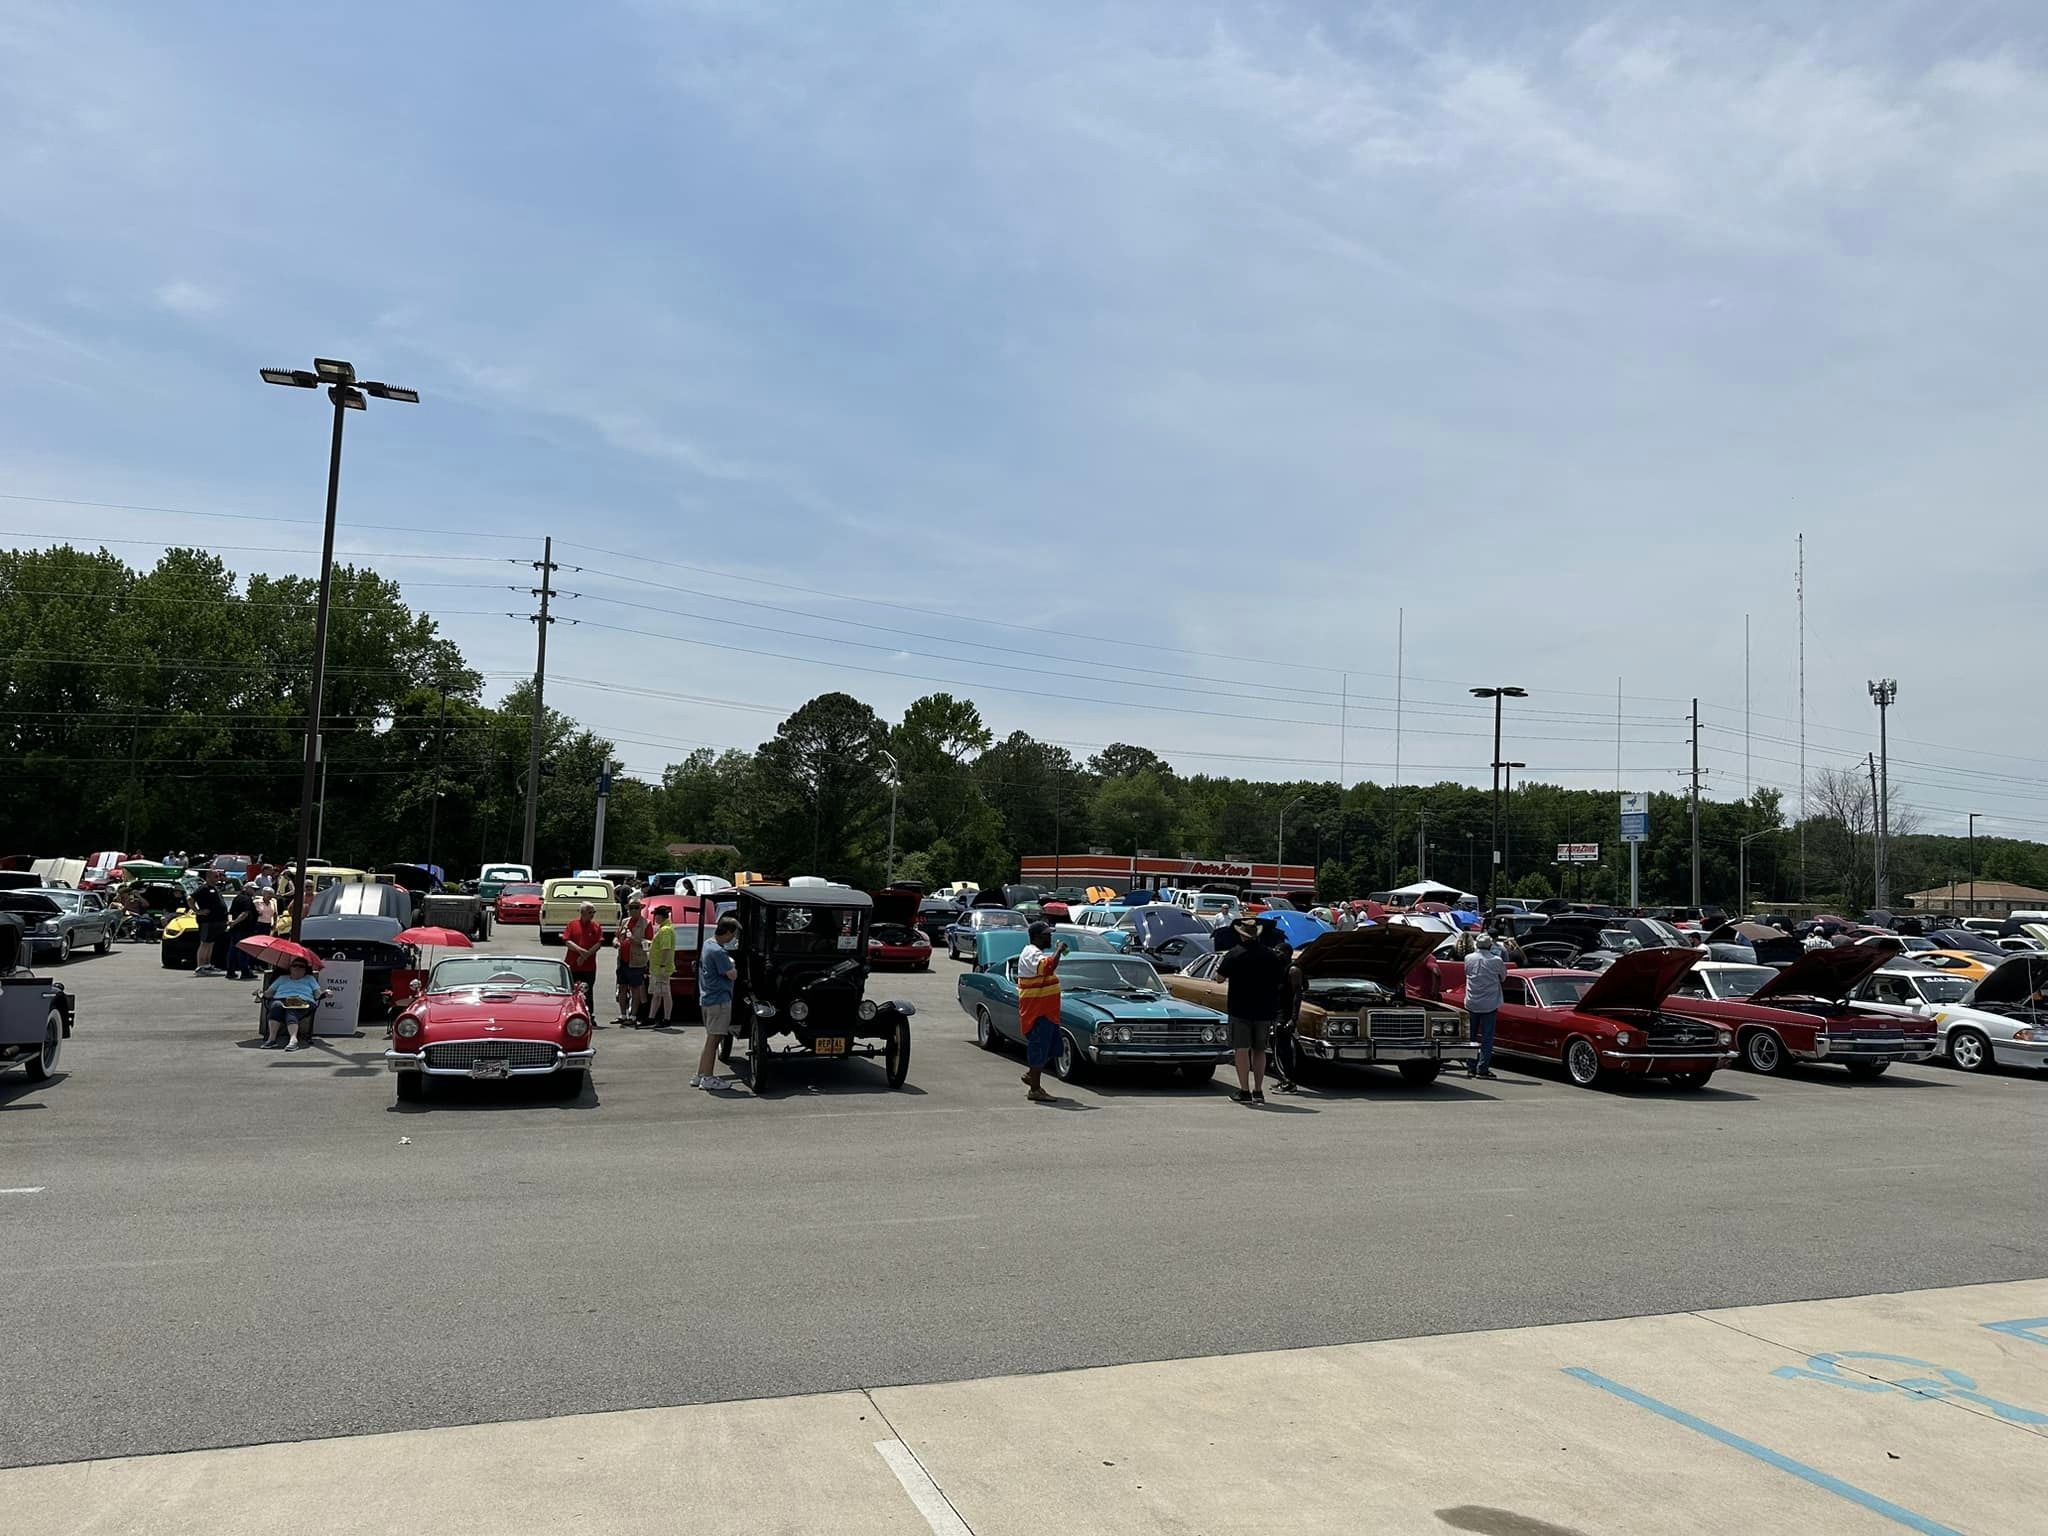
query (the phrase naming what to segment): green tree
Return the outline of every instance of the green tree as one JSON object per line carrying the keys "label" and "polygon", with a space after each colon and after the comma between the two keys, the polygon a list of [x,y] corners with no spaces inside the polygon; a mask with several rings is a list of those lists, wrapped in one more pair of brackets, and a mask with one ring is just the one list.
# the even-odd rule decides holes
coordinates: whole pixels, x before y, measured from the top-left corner
{"label": "green tree", "polygon": [[1174,804],[1161,779],[1152,769],[1143,769],[1129,777],[1112,779],[1101,787],[1090,812],[1099,836],[1118,854],[1162,846],[1173,827]]}
{"label": "green tree", "polygon": [[876,881],[881,861],[875,834],[887,815],[882,756],[888,731],[871,707],[849,695],[833,691],[810,700],[781,723],[774,738],[759,747],[755,764],[756,827],[751,839],[765,868],[784,873],[806,872],[834,875],[865,884]]}

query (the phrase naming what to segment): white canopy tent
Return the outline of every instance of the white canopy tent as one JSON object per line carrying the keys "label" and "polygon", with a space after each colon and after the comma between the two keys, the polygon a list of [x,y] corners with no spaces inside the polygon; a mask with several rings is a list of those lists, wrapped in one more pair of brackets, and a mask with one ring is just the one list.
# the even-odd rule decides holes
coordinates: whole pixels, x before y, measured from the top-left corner
{"label": "white canopy tent", "polygon": [[1448,905],[1477,901],[1475,896],[1437,882],[1418,881],[1406,886],[1388,891],[1385,895],[1389,901],[1410,904],[1424,900],[1440,901]]}

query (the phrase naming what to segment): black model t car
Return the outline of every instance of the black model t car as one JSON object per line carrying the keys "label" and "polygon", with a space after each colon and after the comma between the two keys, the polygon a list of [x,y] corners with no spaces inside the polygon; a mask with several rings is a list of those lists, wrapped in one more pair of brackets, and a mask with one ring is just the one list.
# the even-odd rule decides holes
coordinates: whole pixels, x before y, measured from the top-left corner
{"label": "black model t car", "polygon": [[[756,885],[733,891],[740,928],[733,1012],[733,1033],[746,1032],[748,1086],[757,1094],[765,1090],[774,1058],[801,1055],[824,1057],[882,1056],[890,1088],[901,1087],[907,1075],[913,1005],[905,1001],[876,1002],[863,996],[868,975],[867,944],[873,901],[867,893],[839,885],[793,887]],[[732,1035],[728,1035],[721,1053],[730,1060]]]}
{"label": "black model t car", "polygon": [[15,1063],[23,1065],[32,1080],[45,1080],[55,1073],[63,1040],[71,1035],[75,1000],[59,982],[44,980],[18,968],[24,956],[24,924],[14,913],[0,913],[0,1067]]}

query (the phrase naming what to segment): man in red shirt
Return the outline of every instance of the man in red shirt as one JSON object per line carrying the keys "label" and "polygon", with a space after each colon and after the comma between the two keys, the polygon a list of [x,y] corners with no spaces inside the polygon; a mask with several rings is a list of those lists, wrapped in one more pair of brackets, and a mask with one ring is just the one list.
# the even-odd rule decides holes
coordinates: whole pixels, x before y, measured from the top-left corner
{"label": "man in red shirt", "polygon": [[588,994],[594,994],[597,954],[603,943],[602,928],[595,920],[596,912],[594,904],[585,902],[581,907],[577,918],[565,926],[564,939],[572,985],[582,985]]}

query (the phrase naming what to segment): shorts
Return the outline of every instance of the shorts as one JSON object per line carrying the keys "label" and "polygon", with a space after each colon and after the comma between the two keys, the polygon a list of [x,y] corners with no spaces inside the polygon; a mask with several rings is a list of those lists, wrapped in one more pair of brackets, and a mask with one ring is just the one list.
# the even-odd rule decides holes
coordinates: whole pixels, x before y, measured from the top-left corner
{"label": "shorts", "polygon": [[1052,1064],[1059,1053],[1060,1027],[1050,1019],[1040,1019],[1032,1027],[1025,1039],[1027,1066],[1036,1069],[1042,1069]]}
{"label": "shorts", "polygon": [[629,966],[622,963],[616,967],[616,985],[622,988],[634,988],[646,986],[648,974],[645,966]]}
{"label": "shorts", "polygon": [[201,944],[219,944],[225,939],[225,923],[200,922],[197,926],[197,942]]}
{"label": "shorts", "polygon": [[708,1036],[716,1037],[731,1034],[733,1004],[728,1001],[720,1003],[706,1003],[701,1005],[702,1022]]}
{"label": "shorts", "polygon": [[1232,1049],[1262,1051],[1269,1049],[1273,1023],[1269,1020],[1254,1020],[1231,1016],[1229,1023]]}

